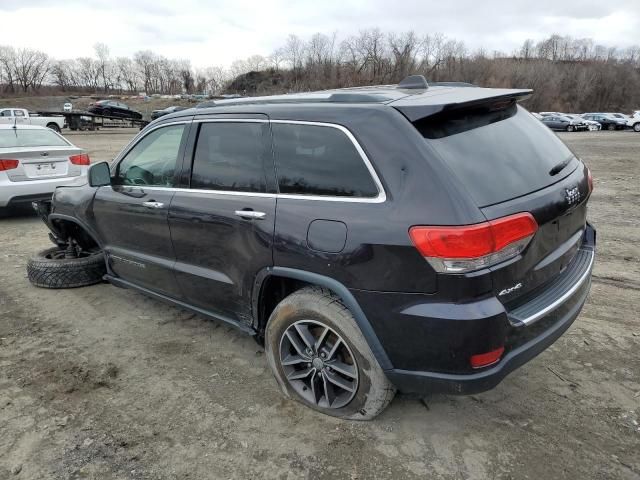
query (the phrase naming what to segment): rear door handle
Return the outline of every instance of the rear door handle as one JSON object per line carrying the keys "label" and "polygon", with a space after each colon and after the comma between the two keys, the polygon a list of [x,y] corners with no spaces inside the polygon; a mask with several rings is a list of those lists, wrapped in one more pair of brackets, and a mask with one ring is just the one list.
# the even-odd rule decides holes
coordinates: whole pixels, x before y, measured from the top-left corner
{"label": "rear door handle", "polygon": [[245,219],[263,219],[266,217],[266,213],[264,212],[255,211],[251,210],[236,210],[235,215]]}
{"label": "rear door handle", "polygon": [[153,201],[145,201],[147,202],[143,202],[142,204],[144,207],[157,209],[162,208],[164,207],[164,203]]}

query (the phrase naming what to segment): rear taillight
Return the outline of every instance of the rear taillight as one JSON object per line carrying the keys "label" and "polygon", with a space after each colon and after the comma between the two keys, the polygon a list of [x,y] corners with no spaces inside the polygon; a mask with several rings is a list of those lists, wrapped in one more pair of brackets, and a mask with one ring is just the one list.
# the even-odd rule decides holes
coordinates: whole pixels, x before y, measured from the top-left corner
{"label": "rear taillight", "polygon": [[538,224],[530,213],[520,213],[478,224],[463,226],[415,226],[410,228],[409,234],[415,246],[436,271],[444,273],[463,273],[491,266],[516,256],[524,250],[537,230]]}
{"label": "rear taillight", "polygon": [[0,171],[4,171],[11,170],[17,168],[19,164],[19,160],[9,159],[0,159]]}
{"label": "rear taillight", "polygon": [[471,367],[475,369],[485,367],[497,363],[500,359],[504,351],[504,347],[500,347],[496,349],[485,353],[473,355],[470,357],[470,361]]}
{"label": "rear taillight", "polygon": [[90,158],[88,154],[77,154],[79,155],[74,155],[69,157],[69,160],[72,164],[77,165],[86,166],[90,165]]}
{"label": "rear taillight", "polygon": [[587,176],[589,192],[590,194],[593,190],[593,177],[590,169],[587,166]]}

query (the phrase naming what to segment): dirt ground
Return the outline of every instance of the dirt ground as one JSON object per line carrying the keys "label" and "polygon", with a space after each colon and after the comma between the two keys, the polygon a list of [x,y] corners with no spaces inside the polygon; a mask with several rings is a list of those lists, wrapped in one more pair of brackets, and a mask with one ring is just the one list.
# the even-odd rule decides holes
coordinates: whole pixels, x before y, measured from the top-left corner
{"label": "dirt ground", "polygon": [[[262,349],[252,339],[228,327],[107,284],[79,289],[55,291],[33,288],[26,279],[25,262],[32,253],[49,245],[44,225],[35,217],[0,219],[0,479],[238,479],[431,478],[454,479],[639,479],[640,471],[640,134],[625,132],[589,132],[562,136],[592,169],[596,182],[589,215],[598,230],[598,254],[591,293],[583,312],[570,330],[547,351],[505,379],[496,389],[483,394],[464,397],[434,395],[422,401],[399,396],[377,420],[365,423],[337,421],[283,398],[268,369]],[[94,161],[111,159],[136,131],[70,134],[71,141],[88,149]]]}

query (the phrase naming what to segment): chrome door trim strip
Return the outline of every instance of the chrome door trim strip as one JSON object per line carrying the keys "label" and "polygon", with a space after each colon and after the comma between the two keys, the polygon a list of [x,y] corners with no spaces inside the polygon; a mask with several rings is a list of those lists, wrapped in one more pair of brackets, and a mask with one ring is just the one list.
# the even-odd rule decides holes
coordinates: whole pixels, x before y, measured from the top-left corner
{"label": "chrome door trim strip", "polygon": [[288,199],[298,200],[321,201],[352,203],[384,203],[387,198],[384,188],[372,164],[364,150],[354,136],[346,127],[337,124],[321,122],[289,120],[276,120],[241,118],[211,118],[207,119],[192,119],[165,123],[155,126],[148,130],[144,131],[144,136],[138,135],[130,142],[112,164],[113,169],[125,154],[137,143],[149,133],[159,128],[172,125],[190,123],[211,123],[215,122],[236,123],[270,123],[319,126],[338,129],[345,134],[352,143],[363,161],[376,186],[379,194],[375,197],[349,197],[270,193],[199,189],[191,189],[170,187],[135,185],[118,185],[122,188],[136,188],[154,190],[159,190],[201,194],[224,195]]}

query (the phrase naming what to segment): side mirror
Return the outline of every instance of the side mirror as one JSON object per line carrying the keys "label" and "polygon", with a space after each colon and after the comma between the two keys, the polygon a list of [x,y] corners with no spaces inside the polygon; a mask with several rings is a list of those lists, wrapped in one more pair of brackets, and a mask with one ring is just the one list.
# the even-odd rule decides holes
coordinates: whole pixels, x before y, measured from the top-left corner
{"label": "side mirror", "polygon": [[106,162],[101,162],[90,166],[88,173],[89,185],[93,187],[97,187],[111,185],[111,177],[109,164]]}

